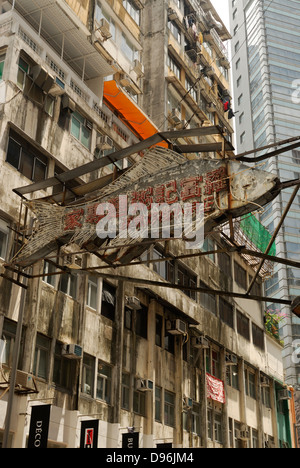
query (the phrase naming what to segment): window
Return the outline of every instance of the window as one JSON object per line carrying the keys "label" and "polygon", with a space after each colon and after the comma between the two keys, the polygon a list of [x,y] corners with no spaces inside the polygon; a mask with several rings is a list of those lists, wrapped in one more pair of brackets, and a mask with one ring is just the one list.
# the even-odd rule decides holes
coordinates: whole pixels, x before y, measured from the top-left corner
{"label": "window", "polygon": [[123,0],[123,6],[138,25],[140,24],[140,11],[136,5],[135,5],[134,1],[130,0]]}
{"label": "window", "polygon": [[238,106],[240,106],[242,102],[243,98],[243,94],[241,94],[238,98]]}
{"label": "window", "polygon": [[194,434],[200,435],[200,430],[201,426],[200,421],[200,405],[196,404],[193,404],[191,416],[191,429]]}
{"label": "window", "polygon": [[240,75],[239,78],[237,80],[237,87],[239,87],[241,83],[242,78]]}
{"label": "window", "polygon": [[88,149],[90,149],[91,143],[91,137],[92,133],[91,128],[92,128],[92,124],[81,115],[77,112],[72,113],[71,124],[71,135],[75,137],[78,140]]}
{"label": "window", "polygon": [[25,86],[25,81],[26,77],[29,72],[29,65],[21,56],[19,60],[17,79],[17,84],[20,89],[23,90]]}
{"label": "window", "polygon": [[253,323],[252,324],[252,334],[253,344],[257,347],[262,350],[264,350],[264,331]]}
{"label": "window", "polygon": [[126,410],[129,410],[130,386],[130,375],[128,374],[124,374],[123,372],[122,377],[122,388],[121,403],[121,407]]}
{"label": "window", "polygon": [[5,61],[6,55],[0,53],[0,83],[3,79],[3,73]]}
{"label": "window", "polygon": [[82,372],[82,393],[87,394],[85,395],[93,396],[94,390],[94,382],[95,362],[95,358],[86,354],[85,353],[83,357]]}
{"label": "window", "polygon": [[231,366],[232,365],[227,365],[226,368],[226,381],[228,385],[238,390],[239,389],[238,380],[238,367],[237,365]]}
{"label": "window", "polygon": [[172,21],[169,21],[168,24],[168,26],[171,32],[175,38],[178,43],[181,44],[181,32],[177,25]]}
{"label": "window", "polygon": [[214,414],[214,440],[219,443],[222,444],[223,439],[222,434],[222,418],[221,414]]}
{"label": "window", "polygon": [[240,136],[240,144],[243,144],[245,140],[246,133],[244,131]]}
{"label": "window", "polygon": [[232,328],[234,328],[234,315],[233,306],[226,301],[222,298],[220,298],[219,303],[219,311],[221,320]]}
{"label": "window", "polygon": [[71,390],[71,385],[72,381],[71,377],[74,375],[72,371],[73,365],[72,361],[68,359],[65,359],[62,355],[63,343],[56,342],[55,348],[54,359],[54,363],[53,374],[52,379],[54,384],[58,386],[66,389]]}
{"label": "window", "polygon": [[130,60],[128,61],[132,62],[137,59],[139,59],[139,53],[138,51],[130,41],[123,33],[122,36],[121,49],[122,53]]}
{"label": "window", "polygon": [[98,279],[94,277],[89,276],[88,281],[87,298],[86,305],[90,307],[95,310],[97,309],[97,305],[98,287]]}
{"label": "window", "polygon": [[142,305],[141,304],[142,308],[141,309],[136,311],[136,334],[141,337],[147,339],[148,333],[148,308]]}
{"label": "window", "polygon": [[270,387],[268,386],[264,387],[261,387],[261,391],[262,401],[263,405],[267,407],[267,408],[271,408],[271,404]]}
{"label": "window", "polygon": [[256,399],[256,393],[255,378],[255,374],[249,370],[247,369],[245,369],[245,387],[246,395],[252,397],[250,398]]}
{"label": "window", "polygon": [[245,269],[235,261],[234,264],[234,268],[235,280],[238,285],[245,290],[247,289],[247,274]]}
{"label": "window", "polygon": [[38,333],[36,339],[35,352],[34,363],[33,374],[37,377],[44,379],[48,378],[47,377],[49,363],[50,347],[50,339]]}
{"label": "window", "polygon": [[[4,319],[3,329],[2,334],[2,339],[4,343],[1,344],[5,347],[3,347],[1,353],[2,360],[2,364],[9,366],[13,365],[12,364],[13,356],[13,352],[15,340],[17,325],[17,324],[13,322],[6,319]],[[22,353],[20,353],[21,357]]]}
{"label": "window", "polygon": [[[206,237],[205,242],[204,240],[203,246],[202,248],[203,252],[213,252],[215,249],[215,245],[213,239]],[[215,262],[215,255],[216,254],[212,253],[208,255],[204,258],[208,258],[214,262]]]}
{"label": "window", "polygon": [[[217,315],[217,298],[215,295],[207,293],[202,293],[201,291],[200,296],[200,302],[201,306],[208,310],[214,314]],[[206,284],[201,281],[200,284],[200,288],[210,289]]]}
{"label": "window", "polygon": [[101,314],[107,318],[113,321],[115,317],[116,297],[116,288],[112,286],[105,282],[103,282],[102,297],[102,299]]}
{"label": "window", "polygon": [[29,143],[14,132],[10,132],[6,161],[16,169],[23,175],[34,182],[45,180],[47,173],[48,159],[40,153]]}
{"label": "window", "polygon": [[130,330],[132,330],[133,312],[133,310],[126,307],[125,306],[124,317],[124,325],[125,329]]}
{"label": "window", "polygon": [[237,332],[242,336],[249,341],[250,341],[250,323],[248,318],[241,313],[242,312],[237,311]]}
{"label": "window", "polygon": [[98,24],[99,22],[99,25],[102,18],[103,18],[107,20],[110,26],[110,34],[112,35],[112,39],[115,40],[116,38],[116,30],[115,23],[107,12],[103,10],[99,2],[97,2],[95,12],[95,18]]}
{"label": "window", "polygon": [[180,67],[169,54],[168,57],[168,66],[173,72],[178,79],[179,81],[181,77],[181,72]]}
{"label": "window", "polygon": [[160,315],[156,314],[156,323],[155,340],[155,344],[158,346],[162,347],[162,335],[163,321],[163,317]]}
{"label": "window", "polygon": [[173,335],[169,333],[168,332],[166,328],[166,321],[168,320],[165,320],[165,330],[164,345],[164,349],[169,352],[173,354],[174,354],[175,350],[174,346],[175,344],[174,335]]}
{"label": "window", "polygon": [[164,424],[173,427],[175,427],[175,394],[165,390],[164,395]]}
{"label": "window", "polygon": [[96,397],[101,400],[105,401],[106,403],[110,404],[111,400],[112,382],[112,367],[100,361],[98,362],[97,385],[97,390]]}
{"label": "window", "polygon": [[232,276],[231,264],[231,260],[230,256],[225,253],[219,253],[218,256],[218,261],[220,270],[229,278],[233,277]]}
{"label": "window", "polygon": [[159,387],[155,387],[155,421],[160,422],[162,422],[162,389]]}
{"label": "window", "polygon": [[[140,392],[142,391],[135,390],[133,396],[133,412],[142,416],[145,416],[145,409],[146,397],[145,392]],[[135,389],[136,387],[137,379],[135,379]]]}
{"label": "window", "polygon": [[[181,265],[178,265],[178,279],[177,284],[180,285],[195,288],[197,287],[197,277],[191,273]],[[196,300],[196,293],[195,291],[183,290],[184,293],[189,297],[194,300]]]}
{"label": "window", "polygon": [[7,252],[8,248],[9,230],[7,226],[7,222],[4,222],[6,221],[0,219],[0,259],[6,260]]}
{"label": "window", "polygon": [[70,273],[65,273],[61,275],[59,285],[59,290],[65,294],[73,298],[74,299],[76,299],[77,295],[77,275]]}
{"label": "window", "polygon": [[56,272],[56,268],[55,265],[46,261],[44,263],[44,274],[43,281],[52,286],[55,287],[56,283],[56,275],[51,275],[51,273],[55,273]]}

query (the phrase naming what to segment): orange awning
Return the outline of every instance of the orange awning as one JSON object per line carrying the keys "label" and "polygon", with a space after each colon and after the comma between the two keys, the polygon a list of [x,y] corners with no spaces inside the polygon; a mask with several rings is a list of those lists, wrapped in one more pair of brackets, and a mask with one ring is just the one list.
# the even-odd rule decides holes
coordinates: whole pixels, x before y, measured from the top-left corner
{"label": "orange awning", "polygon": [[[113,80],[104,82],[104,99],[115,109],[121,114],[124,119],[124,122],[131,126],[140,137],[144,140],[159,132],[153,123],[149,119],[138,107],[130,97],[118,87],[117,82]],[[168,147],[167,143],[163,143],[162,146]]]}

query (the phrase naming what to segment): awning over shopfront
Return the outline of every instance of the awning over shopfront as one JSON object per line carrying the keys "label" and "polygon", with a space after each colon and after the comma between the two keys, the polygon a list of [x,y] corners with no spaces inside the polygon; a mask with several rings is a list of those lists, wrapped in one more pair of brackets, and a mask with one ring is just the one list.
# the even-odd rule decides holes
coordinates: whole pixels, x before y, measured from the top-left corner
{"label": "awning over shopfront", "polygon": [[[119,112],[124,120],[136,133],[143,140],[144,140],[152,136],[158,132],[158,130],[145,114],[139,109],[137,105],[118,85],[115,80],[104,82],[104,98],[108,104]],[[167,147],[167,144],[162,143],[161,146]]]}

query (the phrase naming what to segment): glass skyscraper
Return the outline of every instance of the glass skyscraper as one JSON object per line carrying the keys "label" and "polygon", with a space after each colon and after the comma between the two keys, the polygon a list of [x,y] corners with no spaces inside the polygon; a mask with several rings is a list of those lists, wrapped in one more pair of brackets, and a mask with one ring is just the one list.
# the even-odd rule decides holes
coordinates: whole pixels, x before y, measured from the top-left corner
{"label": "glass skyscraper", "polygon": [[[232,61],[234,100],[233,106],[236,113],[236,148],[239,153],[300,135],[300,0],[229,0],[232,36]],[[289,307],[271,306],[282,317],[280,335],[284,342],[283,357],[287,383],[300,388],[300,365],[295,348],[300,338],[300,319],[293,315]],[[300,194],[296,199],[276,240],[276,256],[299,261],[300,255]],[[277,298],[289,299],[300,295],[300,270],[284,265],[275,265],[273,276],[265,282],[266,295]],[[267,159],[264,163],[264,169],[277,174],[282,181],[292,180],[300,177],[300,148]],[[293,192],[292,188],[283,191],[277,199],[265,208],[261,216],[261,222],[273,233]]]}

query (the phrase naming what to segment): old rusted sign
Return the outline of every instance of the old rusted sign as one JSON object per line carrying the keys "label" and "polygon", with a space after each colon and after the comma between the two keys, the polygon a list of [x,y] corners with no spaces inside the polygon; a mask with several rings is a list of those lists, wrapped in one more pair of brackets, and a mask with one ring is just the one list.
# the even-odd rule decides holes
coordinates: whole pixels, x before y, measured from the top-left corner
{"label": "old rusted sign", "polygon": [[[181,237],[176,234],[181,232],[182,238],[191,237],[196,229],[201,225],[206,233],[226,220],[229,214],[234,218],[253,211],[274,199],[279,193],[279,180],[273,175],[247,166],[231,160],[211,160],[203,159],[187,160],[184,156],[162,148],[156,148],[147,152],[142,161],[134,166],[122,176],[99,193],[96,199],[87,200],[80,204],[69,206],[56,206],[38,200],[27,204],[37,217],[34,234],[15,259],[16,263],[25,266],[43,258],[61,245],[75,244],[90,251],[96,251],[108,262],[124,262],[137,257],[149,246],[149,239],[153,238],[153,242],[170,237]],[[186,233],[186,223],[189,218],[190,231]],[[112,250],[102,250],[108,245],[115,248]]]}

